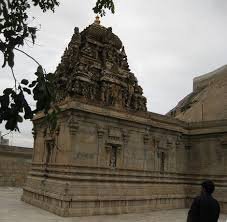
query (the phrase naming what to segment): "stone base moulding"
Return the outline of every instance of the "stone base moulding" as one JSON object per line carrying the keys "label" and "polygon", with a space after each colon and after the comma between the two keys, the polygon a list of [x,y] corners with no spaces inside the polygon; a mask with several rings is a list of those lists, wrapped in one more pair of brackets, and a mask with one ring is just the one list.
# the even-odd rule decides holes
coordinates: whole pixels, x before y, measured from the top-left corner
{"label": "stone base moulding", "polygon": [[110,200],[112,199],[104,200],[95,200],[73,201],[68,201],[64,200],[56,199],[52,197],[46,196],[43,194],[39,194],[28,191],[24,191],[22,198],[23,201],[30,204],[41,208],[49,211],[63,217],[98,215],[118,214],[150,212],[151,211],[163,209],[178,209],[186,207],[186,197],[177,197],[173,198],[165,197],[154,197],[151,199],[141,199],[121,200]]}

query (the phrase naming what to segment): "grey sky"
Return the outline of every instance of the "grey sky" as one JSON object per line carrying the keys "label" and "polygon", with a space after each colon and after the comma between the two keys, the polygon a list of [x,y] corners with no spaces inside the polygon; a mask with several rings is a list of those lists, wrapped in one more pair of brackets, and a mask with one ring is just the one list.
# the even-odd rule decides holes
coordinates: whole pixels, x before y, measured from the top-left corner
{"label": "grey sky", "polygon": [[[225,64],[227,56],[227,46],[226,42],[227,36],[227,0],[167,0],[163,1],[157,0],[116,0],[116,14],[112,15],[109,12],[106,17],[101,19],[102,25],[113,28],[113,32],[120,37],[125,47],[131,69],[135,74],[144,90],[144,93],[148,100],[148,107],[149,111],[160,113],[164,114],[176,105],[176,103],[192,90],[192,81],[193,77],[209,72]],[[60,0],[61,4],[56,10],[55,14],[51,13],[42,14],[41,11],[36,9],[30,12],[36,19],[30,23],[37,25],[41,24],[41,29],[38,34],[37,43],[33,48],[31,43],[24,47],[24,50],[29,53],[39,61],[47,70],[53,72],[56,66],[59,62],[64,50],[71,38],[75,26],[79,27],[81,32],[87,26],[93,22],[95,16],[91,9],[94,4],[95,0]],[[31,60],[20,54],[16,55],[16,74],[18,79],[27,78],[32,79],[36,66]],[[12,144],[23,146],[32,146],[31,123],[27,122],[20,126],[21,132],[9,136]],[[13,85],[12,79],[9,69],[1,69],[0,90]],[[0,130],[6,133],[2,124]]]}

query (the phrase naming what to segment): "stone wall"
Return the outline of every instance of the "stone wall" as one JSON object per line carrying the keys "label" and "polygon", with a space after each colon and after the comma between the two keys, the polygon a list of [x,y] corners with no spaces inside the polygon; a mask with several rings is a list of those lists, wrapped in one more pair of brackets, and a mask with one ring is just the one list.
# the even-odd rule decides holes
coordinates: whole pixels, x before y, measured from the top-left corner
{"label": "stone wall", "polygon": [[188,184],[186,187],[187,205],[194,197],[200,193],[201,187],[200,185],[202,181],[206,179],[210,179],[214,181],[216,188],[214,195],[220,203],[222,212],[227,212],[227,170],[226,166],[227,158],[227,123],[226,119],[221,121],[208,121],[193,123],[188,123],[188,132],[186,137],[184,141],[185,146],[183,148],[179,148],[177,152],[177,164],[178,174],[184,176],[184,183]]}
{"label": "stone wall", "polygon": [[193,81],[193,91],[197,91],[205,87],[213,82],[214,80],[219,78],[225,76],[227,72],[227,66],[225,65],[211,72],[194,78]]}
{"label": "stone wall", "polygon": [[10,146],[4,145],[0,145],[0,186],[15,186],[19,187],[23,186],[31,165],[33,149],[20,147]]}
{"label": "stone wall", "polygon": [[62,216],[71,216],[139,212],[161,209],[183,208],[188,207],[193,197],[199,193],[201,182],[208,178],[213,179],[217,186],[216,195],[222,206],[223,212],[227,210],[227,202],[226,189],[227,177],[224,165],[227,157],[225,153],[227,125],[224,121],[193,123],[187,123],[168,117],[152,113],[137,115],[79,103],[67,104],[67,108],[59,118],[58,129],[52,138],[40,116],[35,121],[35,149],[32,170],[27,180],[22,199],[27,202],[51,211]]}
{"label": "stone wall", "polygon": [[227,119],[227,65],[211,73],[207,74],[203,76],[197,77],[194,79],[193,88],[193,92],[189,94],[178,103],[176,107],[166,114],[186,122],[193,122],[210,121],[223,120]]}

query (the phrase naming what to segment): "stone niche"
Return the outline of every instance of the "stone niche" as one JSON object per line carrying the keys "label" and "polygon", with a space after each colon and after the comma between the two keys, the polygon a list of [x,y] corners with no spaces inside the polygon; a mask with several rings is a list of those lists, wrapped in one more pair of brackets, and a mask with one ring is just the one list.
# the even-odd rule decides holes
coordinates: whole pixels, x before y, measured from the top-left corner
{"label": "stone niche", "polygon": [[[223,211],[227,209],[227,197],[223,194],[226,188],[227,180],[227,171],[223,171],[219,164],[224,164],[226,157],[226,139],[227,124],[217,122],[196,124],[191,124],[169,117],[147,112],[146,100],[134,74],[130,71],[125,50],[120,39],[112,33],[112,29],[101,26],[98,18],[94,23],[81,32],[76,27],[72,39],[64,53],[62,60],[56,70],[55,79],[57,94],[57,101],[61,111],[58,118],[57,127],[53,132],[49,130],[42,113],[34,117],[34,149],[32,167],[23,190],[22,200],[26,202],[62,216],[80,216],[102,214],[114,214],[149,211],[159,209],[186,208],[199,188],[201,181],[209,176],[217,183],[217,195],[221,202]],[[209,165],[209,161],[213,161],[212,166],[219,166],[216,171],[212,170]],[[208,147],[208,139],[216,148]],[[220,160],[223,153],[224,158]]]}

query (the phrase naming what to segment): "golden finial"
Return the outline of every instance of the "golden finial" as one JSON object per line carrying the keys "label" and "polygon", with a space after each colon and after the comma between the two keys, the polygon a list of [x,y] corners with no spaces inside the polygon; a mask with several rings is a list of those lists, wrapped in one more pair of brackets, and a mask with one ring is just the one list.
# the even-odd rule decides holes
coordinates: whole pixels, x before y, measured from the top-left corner
{"label": "golden finial", "polygon": [[100,25],[100,17],[97,15],[95,18],[95,19],[94,23],[98,25]]}

